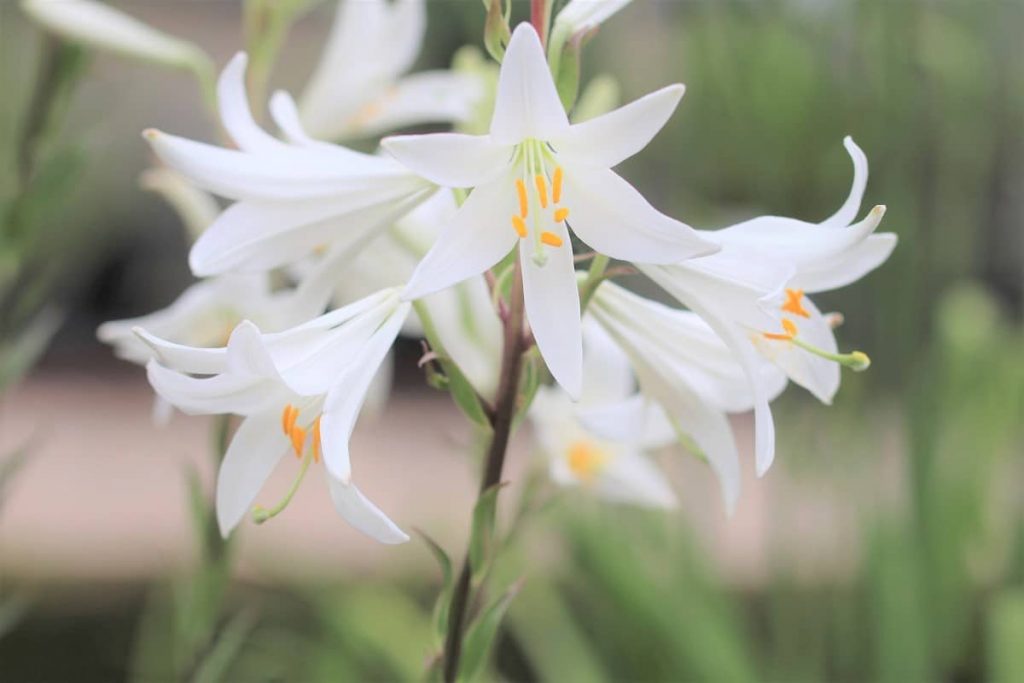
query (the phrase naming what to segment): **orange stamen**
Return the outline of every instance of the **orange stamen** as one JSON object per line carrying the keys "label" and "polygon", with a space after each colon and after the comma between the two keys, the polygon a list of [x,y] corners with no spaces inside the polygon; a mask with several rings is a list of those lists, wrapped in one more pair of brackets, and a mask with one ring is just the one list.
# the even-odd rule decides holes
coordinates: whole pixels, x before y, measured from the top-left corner
{"label": "orange stamen", "polygon": [[564,222],[568,218],[569,214],[569,208],[558,208],[554,213],[554,218],[555,222]]}
{"label": "orange stamen", "polygon": [[776,340],[789,341],[796,337],[798,332],[797,325],[790,320],[783,318],[781,324],[786,333],[772,333],[766,332],[762,334],[766,339]]}
{"label": "orange stamen", "polygon": [[524,238],[527,236],[527,228],[525,223],[523,219],[519,216],[512,216],[512,222],[513,226],[519,237]]}
{"label": "orange stamen", "polygon": [[525,184],[521,179],[516,179],[516,186],[518,197],[520,212],[520,216],[525,219],[528,215],[528,202]]}
{"label": "orange stamen", "polygon": [[805,292],[801,289],[791,289],[787,288],[785,291],[786,297],[786,301],[782,306],[782,310],[809,319],[811,315],[802,304],[802,299]]}
{"label": "orange stamen", "polygon": [[320,458],[321,448],[320,425],[320,417],[318,417],[314,423],[312,435],[312,445],[314,462],[319,462]]}
{"label": "orange stamen", "polygon": [[552,247],[560,247],[563,243],[563,239],[551,232],[545,231],[541,235],[541,242]]}
{"label": "orange stamen", "polygon": [[535,175],[535,182],[541,206],[541,207],[546,209],[548,205],[548,196],[546,178],[540,174]]}
{"label": "orange stamen", "polygon": [[289,434],[291,441],[292,447],[297,457],[301,458],[306,434],[306,430],[298,426],[293,426]]}
{"label": "orange stamen", "polygon": [[290,404],[285,407],[285,408],[282,414],[282,424],[283,432],[287,435],[289,435],[293,429],[299,413],[298,409]]}
{"label": "orange stamen", "polygon": [[563,176],[563,169],[560,167],[556,167],[553,178],[552,198],[555,203],[559,203],[561,200]]}

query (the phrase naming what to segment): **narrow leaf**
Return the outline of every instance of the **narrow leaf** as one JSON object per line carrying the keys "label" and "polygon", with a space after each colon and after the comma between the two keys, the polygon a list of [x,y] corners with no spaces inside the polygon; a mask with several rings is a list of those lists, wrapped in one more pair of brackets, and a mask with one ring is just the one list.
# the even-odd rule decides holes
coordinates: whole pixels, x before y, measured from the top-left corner
{"label": "narrow leaf", "polygon": [[467,682],[475,680],[482,674],[487,662],[488,656],[504,616],[514,598],[520,590],[523,582],[520,580],[515,583],[493,603],[483,611],[477,619],[468,629],[465,638],[459,680]]}

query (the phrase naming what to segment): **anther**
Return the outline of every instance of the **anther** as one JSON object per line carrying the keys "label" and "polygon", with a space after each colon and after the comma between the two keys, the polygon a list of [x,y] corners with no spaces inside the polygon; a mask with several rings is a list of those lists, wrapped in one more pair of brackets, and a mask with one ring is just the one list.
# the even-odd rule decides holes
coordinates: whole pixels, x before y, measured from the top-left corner
{"label": "anther", "polygon": [[298,409],[290,404],[287,404],[282,413],[282,427],[285,435],[290,435],[295,425],[295,423],[299,413]]}
{"label": "anther", "polygon": [[802,304],[802,299],[805,292],[801,289],[787,289],[785,290],[786,300],[782,306],[782,310],[809,319],[811,315]]}
{"label": "anther", "polygon": [[515,230],[521,239],[527,237],[527,227],[524,220],[519,216],[512,216],[512,224]]}
{"label": "anther", "polygon": [[549,246],[556,247],[562,246],[563,242],[562,238],[549,231],[545,231],[540,235],[541,242]]}
{"label": "anther", "polygon": [[292,447],[297,457],[301,458],[306,435],[306,431],[302,428],[294,425],[289,435],[291,440]]}
{"label": "anther", "polygon": [[313,458],[315,462],[319,462],[320,458],[321,450],[320,423],[321,418],[319,416],[313,424],[312,439],[312,444]]}
{"label": "anther", "polygon": [[563,169],[560,167],[556,167],[553,178],[552,196],[553,200],[556,204],[561,201],[563,174]]}
{"label": "anther", "polygon": [[783,318],[781,324],[786,333],[774,333],[764,332],[763,336],[768,339],[775,340],[790,341],[794,339],[798,332],[797,326],[790,319]]}
{"label": "anther", "polygon": [[541,174],[537,174],[535,177],[535,182],[541,207],[546,209],[548,206],[548,196],[546,178]]}
{"label": "anther", "polygon": [[528,215],[528,202],[525,184],[521,179],[516,179],[516,187],[518,196],[520,216],[525,219]]}
{"label": "anther", "polygon": [[569,209],[564,207],[557,209],[554,213],[554,222],[564,222],[568,218],[569,214]]}

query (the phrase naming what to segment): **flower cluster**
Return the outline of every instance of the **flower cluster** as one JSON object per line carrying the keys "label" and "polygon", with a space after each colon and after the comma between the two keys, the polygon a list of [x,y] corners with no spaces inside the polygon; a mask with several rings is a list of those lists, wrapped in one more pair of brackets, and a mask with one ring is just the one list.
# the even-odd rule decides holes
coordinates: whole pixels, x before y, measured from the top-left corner
{"label": "flower cluster", "polygon": [[[425,28],[424,0],[341,1],[327,49],[298,105],[283,91],[270,96],[268,109],[281,137],[262,129],[249,107],[246,54],[237,54],[223,70],[215,91],[227,145],[210,145],[150,129],[143,134],[164,167],[153,174],[154,184],[185,208],[198,235],[188,261],[199,281],[163,312],[103,325],[98,334],[128,360],[143,363],[165,414],[169,405],[190,414],[230,414],[243,417],[223,461],[217,483],[217,516],[225,536],[250,512],[260,522],[281,511],[310,466],[322,466],[338,513],[355,528],[386,544],[409,538],[356,488],[347,442],[362,408],[387,387],[388,351],[400,334],[429,339],[428,364],[441,366],[443,383],[487,418],[502,401],[502,356],[534,347],[551,378],[515,396],[558,483],[583,487],[613,501],[668,508],[676,502],[672,488],[650,454],[677,442],[706,460],[720,482],[727,510],[739,497],[740,459],[727,415],[754,410],[757,472],[763,475],[774,459],[774,427],[769,405],[791,380],[828,404],[840,385],[840,368],[865,369],[867,355],[839,352],[834,332],[838,316],[822,314],[808,295],[852,283],[885,261],[897,242],[893,234],[874,234],[885,210],[878,206],[856,221],[867,179],[867,159],[850,137],[844,141],[854,168],[853,188],[840,210],[820,224],[769,215],[717,230],[698,230],[658,210],[613,168],[644,149],[672,116],[685,91],[673,84],[619,108],[578,120],[555,62],[627,2],[572,0],[554,20],[548,45],[532,24],[522,23],[501,40],[500,71],[486,68],[406,74],[415,60]],[[290,454],[302,461],[298,480],[284,501],[270,510],[253,504],[278,460]],[[361,153],[337,143],[345,138],[375,136],[415,124],[453,123],[455,131],[384,137],[376,153]],[[613,281],[624,270],[637,270],[658,285],[671,305],[646,298]],[[231,203],[221,211],[209,193]],[[610,258],[630,266],[607,268]]]}

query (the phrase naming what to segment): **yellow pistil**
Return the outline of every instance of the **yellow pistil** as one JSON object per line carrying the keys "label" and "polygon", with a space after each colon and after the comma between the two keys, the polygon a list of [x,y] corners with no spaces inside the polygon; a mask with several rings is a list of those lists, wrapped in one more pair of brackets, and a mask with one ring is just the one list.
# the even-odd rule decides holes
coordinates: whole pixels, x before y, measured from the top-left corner
{"label": "yellow pistil", "polygon": [[512,216],[512,224],[515,230],[521,239],[527,237],[527,227],[524,220],[519,216]]}
{"label": "yellow pistil", "polygon": [[563,241],[560,237],[549,231],[544,231],[541,235],[541,242],[549,246],[556,247],[562,247]]}
{"label": "yellow pistil", "polygon": [[588,441],[576,441],[569,446],[566,455],[569,468],[576,477],[585,482],[590,482],[599,474],[607,459],[607,455],[601,450]]}
{"label": "yellow pistil", "polygon": [[528,216],[528,199],[525,184],[521,179],[516,179],[516,186],[518,197],[520,213],[520,217],[524,219]]}
{"label": "yellow pistil", "polygon": [[774,333],[764,332],[763,336],[768,339],[786,341],[792,341],[796,336],[798,332],[796,324],[789,319],[783,318],[781,322],[782,326],[785,331],[784,333]]}
{"label": "yellow pistil", "polygon": [[552,195],[553,200],[557,205],[561,200],[563,177],[563,170],[561,167],[557,167],[554,172],[553,180]]}
{"label": "yellow pistil", "polygon": [[535,177],[535,182],[541,207],[545,209],[548,207],[548,198],[547,185],[545,176],[541,174],[537,174]]}
{"label": "yellow pistil", "polygon": [[802,289],[787,289],[785,290],[786,300],[782,307],[782,311],[788,312],[806,318],[811,318],[810,312],[806,310],[802,303],[804,292]]}

